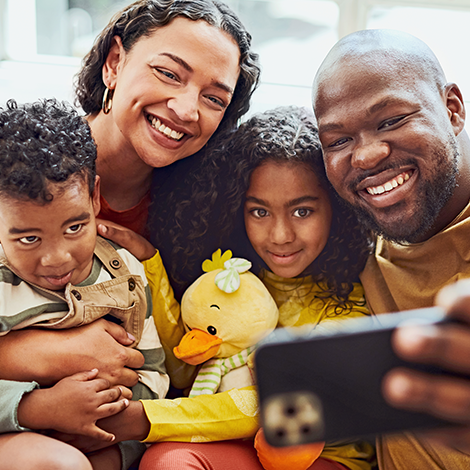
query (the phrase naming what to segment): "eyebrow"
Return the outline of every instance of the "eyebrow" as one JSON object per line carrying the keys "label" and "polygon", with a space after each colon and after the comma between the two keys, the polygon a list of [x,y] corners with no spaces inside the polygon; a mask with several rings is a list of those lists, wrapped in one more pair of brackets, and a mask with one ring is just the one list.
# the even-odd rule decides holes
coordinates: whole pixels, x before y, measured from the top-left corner
{"label": "eyebrow", "polygon": [[345,127],[341,124],[337,123],[329,123],[325,124],[319,125],[319,133],[332,131],[339,130],[343,129]]}
{"label": "eyebrow", "polygon": [[[168,57],[169,58],[181,66],[186,70],[189,72],[193,72],[194,71],[192,67],[184,60],[178,56],[175,55],[171,53],[165,52],[164,53],[160,53],[159,55]],[[221,82],[216,81],[212,83],[212,85],[232,95],[233,95],[234,89],[227,85]]]}
{"label": "eyebrow", "polygon": [[[19,228],[13,227],[9,229],[9,234],[16,235],[31,232],[39,232],[43,231],[39,228],[35,227]],[[63,222],[62,227],[69,225],[74,222],[78,222],[83,221],[90,218],[90,213],[86,211],[81,214],[77,216],[72,217]]]}
{"label": "eyebrow", "polygon": [[62,227],[69,225],[74,222],[78,222],[83,221],[87,219],[91,216],[90,212],[86,211],[84,212],[78,216],[75,216],[68,219],[63,222]]}
{"label": "eyebrow", "polygon": [[[380,111],[390,105],[398,104],[402,104],[404,101],[398,98],[388,97],[371,106],[366,112],[368,117]],[[319,126],[319,132],[327,132],[331,131],[340,130],[344,128],[344,127],[341,123],[327,123]]]}
{"label": "eyebrow", "polygon": [[367,115],[371,115],[381,110],[390,105],[398,104],[402,104],[404,102],[400,99],[387,97],[377,103],[373,105],[367,110]]}
{"label": "eyebrow", "polygon": [[[289,207],[295,206],[302,203],[307,202],[314,202],[320,199],[316,196],[312,196],[306,195],[308,196],[303,196],[292,200],[287,203],[286,206]],[[250,202],[255,203],[266,206],[270,205],[269,204],[262,200],[252,196],[248,196],[247,198],[246,196],[246,202]]]}

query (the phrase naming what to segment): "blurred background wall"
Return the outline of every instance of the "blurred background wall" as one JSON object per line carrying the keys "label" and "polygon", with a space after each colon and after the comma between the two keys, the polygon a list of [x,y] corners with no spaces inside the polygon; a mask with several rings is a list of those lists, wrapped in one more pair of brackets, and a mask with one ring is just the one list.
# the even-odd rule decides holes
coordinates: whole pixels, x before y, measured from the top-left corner
{"label": "blurred background wall", "polygon": [[[470,101],[470,62],[467,58],[467,50],[470,43],[470,0],[225,0],[240,16],[253,37],[254,48],[260,55],[262,66],[261,86],[255,93],[251,112],[267,109],[281,104],[294,104],[310,106],[310,87],[316,70],[330,48],[341,37],[356,30],[368,28],[390,28],[403,30],[418,36],[430,45],[440,60],[449,80],[459,84],[464,94]],[[23,102],[54,96],[62,100],[73,101],[73,78],[80,66],[81,60],[90,48],[96,35],[107,23],[113,14],[131,1],[123,0],[0,0],[0,107],[10,98]]]}

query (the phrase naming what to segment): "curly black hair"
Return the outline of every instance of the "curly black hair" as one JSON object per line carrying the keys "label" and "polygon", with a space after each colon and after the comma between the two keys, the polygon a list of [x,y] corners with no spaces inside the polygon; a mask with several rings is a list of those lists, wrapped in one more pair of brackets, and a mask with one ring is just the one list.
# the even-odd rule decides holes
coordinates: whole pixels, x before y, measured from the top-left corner
{"label": "curly black hair", "polygon": [[30,199],[42,204],[52,201],[53,197],[48,188],[51,183],[63,183],[72,175],[83,179],[88,185],[91,196],[94,189],[96,170],[95,166],[96,148],[88,124],[71,105],[51,98],[29,104],[19,105],[13,100],[9,100],[5,109],[0,108],[0,194],[23,200]]}
{"label": "curly black hair", "polygon": [[[342,302],[341,309],[345,308],[348,297],[353,288],[353,282],[358,281],[359,276],[371,251],[371,238],[351,210],[344,205],[329,182],[326,175],[316,123],[312,112],[304,108],[287,106],[257,114],[240,126],[230,139],[225,150],[227,160],[232,166],[227,193],[228,207],[231,209],[226,211],[226,217],[232,217],[235,212],[238,227],[244,227],[243,218],[244,197],[249,187],[252,173],[258,167],[267,161],[282,163],[297,163],[309,166],[314,172],[322,186],[330,196],[333,215],[329,238],[323,251],[301,276],[313,275],[316,282],[326,283],[325,298],[334,295]],[[237,231],[236,239],[240,240],[243,235],[247,241],[246,232]],[[260,259],[258,266],[264,266]],[[229,220],[224,220],[222,224],[227,224]],[[252,249],[250,256],[254,257]]]}
{"label": "curly black hair", "polygon": [[210,256],[217,248],[230,249],[238,256],[243,256],[253,261],[258,260],[257,268],[264,265],[250,244],[244,228],[243,206],[245,194],[249,186],[251,174],[256,167],[266,160],[301,162],[311,167],[330,196],[333,212],[333,217],[329,240],[325,248],[306,274],[313,274],[317,281],[324,281],[328,288],[324,298],[335,294],[340,301],[340,307],[343,314],[353,282],[357,281],[371,248],[370,234],[364,230],[354,214],[342,203],[326,177],[316,125],[312,113],[306,109],[294,107],[283,107],[254,116],[231,133],[225,134],[225,139],[208,146],[193,157],[154,171],[155,196],[152,203],[150,225],[152,241],[160,250],[177,298],[181,297],[182,293],[201,273],[201,262]]}
{"label": "curly black hair", "polygon": [[104,92],[106,87],[102,79],[102,68],[107,58],[114,37],[119,35],[126,53],[130,51],[140,38],[147,37],[159,28],[169,24],[174,18],[181,17],[194,21],[202,20],[226,33],[231,36],[238,46],[240,51],[240,72],[232,99],[216,132],[221,133],[236,126],[238,119],[248,111],[251,97],[258,84],[260,70],[258,55],[251,50],[251,37],[235,13],[225,4],[217,0],[139,0],[126,7],[115,15],[97,38],[91,50],[84,59],[81,69],[77,76],[75,87],[77,102],[82,108],[86,114],[94,114],[100,111]]}

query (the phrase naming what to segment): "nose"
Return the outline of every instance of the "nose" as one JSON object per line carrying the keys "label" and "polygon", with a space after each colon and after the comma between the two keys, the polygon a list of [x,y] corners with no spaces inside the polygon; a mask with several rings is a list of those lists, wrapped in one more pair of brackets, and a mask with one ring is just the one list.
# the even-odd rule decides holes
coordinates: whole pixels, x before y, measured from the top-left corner
{"label": "nose", "polygon": [[271,241],[275,244],[280,245],[292,242],[295,240],[295,232],[291,224],[286,218],[277,218],[274,222],[271,232]]}
{"label": "nose", "polygon": [[167,103],[168,108],[172,110],[177,116],[181,121],[188,122],[193,122],[198,120],[199,114],[199,94],[197,90],[191,89],[187,89],[180,92],[168,100]]}
{"label": "nose", "polygon": [[380,141],[369,141],[356,146],[354,150],[351,163],[353,167],[363,169],[363,170],[375,168],[379,163],[390,155],[390,147],[388,143]]}
{"label": "nose", "polygon": [[45,249],[41,258],[41,264],[45,267],[56,268],[60,267],[64,265],[72,260],[72,256],[65,243],[57,243]]}

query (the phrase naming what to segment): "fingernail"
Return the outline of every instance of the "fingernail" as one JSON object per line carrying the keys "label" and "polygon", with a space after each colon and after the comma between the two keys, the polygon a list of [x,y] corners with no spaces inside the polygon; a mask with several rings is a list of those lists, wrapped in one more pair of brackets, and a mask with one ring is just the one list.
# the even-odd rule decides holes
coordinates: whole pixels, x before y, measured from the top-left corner
{"label": "fingernail", "polygon": [[126,408],[129,404],[129,400],[128,399],[124,399],[124,403],[126,406]]}
{"label": "fingernail", "polygon": [[99,370],[96,368],[94,368],[90,371],[92,372],[96,372]]}
{"label": "fingernail", "polygon": [[434,326],[426,325],[422,325],[420,326],[405,326],[399,327],[396,333],[396,339],[399,343],[400,349],[405,351],[412,352],[420,349],[425,341],[436,336],[436,329]]}
{"label": "fingernail", "polygon": [[396,374],[389,379],[388,386],[388,394],[390,399],[397,403],[402,403],[406,400],[409,400],[412,389],[412,384],[408,377],[407,377],[402,374]]}
{"label": "fingernail", "polygon": [[99,224],[99,226],[98,226],[100,231],[104,233],[108,232],[107,231],[107,227],[105,225],[101,224]]}
{"label": "fingernail", "polygon": [[131,339],[132,341],[136,341],[136,339],[131,333],[127,332],[127,334],[130,340]]}

